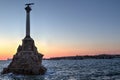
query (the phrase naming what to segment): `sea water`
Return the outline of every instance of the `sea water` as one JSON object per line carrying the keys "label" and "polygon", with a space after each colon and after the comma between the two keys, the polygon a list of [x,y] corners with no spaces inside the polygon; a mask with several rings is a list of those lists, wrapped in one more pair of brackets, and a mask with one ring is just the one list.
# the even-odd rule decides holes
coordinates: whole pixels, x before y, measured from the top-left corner
{"label": "sea water", "polygon": [[[43,64],[47,69],[47,71],[45,75],[35,75],[31,76],[19,75],[15,75],[11,73],[2,75],[1,73],[0,76],[0,80],[120,80],[120,59],[85,59],[83,60],[43,60]],[[4,67],[8,67],[6,66],[12,61],[0,61],[0,73]]]}

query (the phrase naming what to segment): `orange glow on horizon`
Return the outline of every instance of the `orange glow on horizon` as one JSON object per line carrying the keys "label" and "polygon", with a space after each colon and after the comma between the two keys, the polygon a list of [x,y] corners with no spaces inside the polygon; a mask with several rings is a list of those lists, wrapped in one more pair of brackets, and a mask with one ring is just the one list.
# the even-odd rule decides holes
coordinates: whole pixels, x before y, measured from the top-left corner
{"label": "orange glow on horizon", "polygon": [[[105,53],[104,51],[98,51],[97,53],[96,51],[92,51],[90,52],[90,51],[85,51],[85,52],[82,52],[82,51],[80,53],[77,53],[75,51],[68,51],[67,50],[65,51],[65,50],[54,50],[54,51],[51,50],[51,51],[48,51],[48,52],[45,51],[46,52],[42,51],[41,53],[44,55],[44,58],[51,58],[51,57],[76,56],[76,55],[83,56],[83,55],[113,54],[114,53],[114,54],[119,54],[120,53],[120,51],[106,51]],[[10,51],[6,51],[6,53],[3,52],[0,52],[0,60],[5,60],[9,58],[12,58],[13,56],[16,52],[15,52],[11,50],[11,52]],[[40,52],[40,51],[39,51]],[[2,54],[1,54],[2,53]]]}
{"label": "orange glow on horizon", "polygon": [[[44,58],[56,57],[69,56],[84,55],[91,55],[106,54],[114,54],[112,53],[117,54],[119,54],[120,52],[120,50],[118,49],[113,49],[109,50],[105,49],[95,49],[81,48],[75,49],[77,48],[72,48],[72,46],[68,46],[58,45],[60,44],[56,45],[48,45],[44,43],[40,43],[39,41],[35,41],[37,42],[36,45],[36,46],[38,50],[38,52],[42,53],[44,56]],[[0,42],[1,42],[0,45],[1,43],[0,48],[0,60],[4,60],[10,58],[12,58],[15,53],[16,53],[17,49],[17,46],[18,48],[20,42],[15,42],[18,40],[14,41],[11,40],[7,41],[3,41],[5,40],[1,41]]]}
{"label": "orange glow on horizon", "polygon": [[89,55],[93,55],[106,54],[120,54],[120,51],[106,51],[104,52],[105,51],[101,51],[95,52],[97,51],[93,51],[89,52],[91,51],[80,52],[80,53],[73,52],[67,51],[69,52],[65,51],[67,52],[62,51],[64,52],[61,51],[58,51],[58,52],[44,53],[44,58],[58,57],[71,56],[78,56],[76,55],[80,56]]}

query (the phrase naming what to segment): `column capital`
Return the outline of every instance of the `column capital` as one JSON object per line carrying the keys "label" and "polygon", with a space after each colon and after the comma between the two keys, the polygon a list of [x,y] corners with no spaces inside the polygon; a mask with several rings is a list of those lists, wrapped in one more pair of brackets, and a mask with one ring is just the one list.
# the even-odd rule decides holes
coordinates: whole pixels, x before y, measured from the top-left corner
{"label": "column capital", "polygon": [[24,5],[28,6],[25,8],[25,9],[27,13],[28,13],[32,10],[30,6],[30,5],[34,5],[34,3],[29,3]]}
{"label": "column capital", "polygon": [[31,10],[32,10],[30,6],[28,4],[27,7],[25,9],[28,14]]}

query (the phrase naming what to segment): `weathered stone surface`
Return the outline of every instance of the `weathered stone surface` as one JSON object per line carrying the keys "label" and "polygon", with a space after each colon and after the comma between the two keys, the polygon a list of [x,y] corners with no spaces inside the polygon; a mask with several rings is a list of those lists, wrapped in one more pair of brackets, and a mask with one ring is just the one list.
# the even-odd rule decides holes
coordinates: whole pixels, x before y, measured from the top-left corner
{"label": "weathered stone surface", "polygon": [[45,73],[47,69],[43,66],[42,65],[42,59],[43,55],[39,53],[38,52],[36,47],[35,47],[33,39],[31,38],[27,39],[29,38],[24,38],[23,41],[22,46],[19,46],[17,50],[17,52],[13,57],[13,58],[12,62],[8,65],[8,68],[4,68],[2,72],[2,74],[9,73],[11,72],[15,74],[19,74],[30,75],[36,75],[43,74]]}

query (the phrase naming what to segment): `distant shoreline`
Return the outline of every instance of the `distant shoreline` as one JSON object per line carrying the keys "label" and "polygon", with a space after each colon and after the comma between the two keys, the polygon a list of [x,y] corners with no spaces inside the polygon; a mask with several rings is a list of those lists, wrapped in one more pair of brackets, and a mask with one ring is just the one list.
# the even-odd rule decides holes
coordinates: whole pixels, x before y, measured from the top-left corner
{"label": "distant shoreline", "polygon": [[[43,60],[77,60],[90,59],[107,59],[120,58],[120,54],[100,54],[98,55],[90,55],[78,56],[80,55],[73,56],[69,56],[55,57],[47,58],[43,58]],[[9,58],[8,57],[7,61],[10,61],[13,59]],[[7,60],[0,60],[1,61],[5,61]]]}
{"label": "distant shoreline", "polygon": [[66,60],[77,60],[90,59],[107,59],[120,58],[120,54],[116,55],[105,54],[102,54],[98,55],[92,55],[78,56],[79,55],[75,56],[71,56],[59,57],[45,58],[43,59],[46,60],[63,60],[61,59]]}

